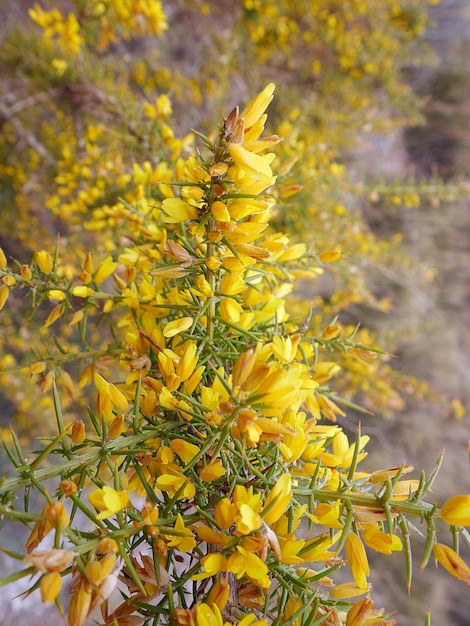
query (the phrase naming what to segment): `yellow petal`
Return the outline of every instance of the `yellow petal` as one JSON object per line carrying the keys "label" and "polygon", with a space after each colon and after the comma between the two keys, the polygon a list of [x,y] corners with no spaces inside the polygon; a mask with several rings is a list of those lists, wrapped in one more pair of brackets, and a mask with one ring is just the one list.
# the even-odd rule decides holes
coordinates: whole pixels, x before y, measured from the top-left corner
{"label": "yellow petal", "polygon": [[166,325],[163,330],[163,336],[168,338],[173,337],[178,334],[190,328],[193,322],[193,317],[182,317],[172,321],[167,324]]}
{"label": "yellow petal", "polygon": [[265,157],[248,151],[242,146],[238,144],[229,144],[228,148],[230,155],[235,163],[244,169],[244,170],[258,178],[270,178],[273,176],[271,168]]}
{"label": "yellow petal", "polygon": [[451,525],[458,526],[470,526],[470,494],[458,495],[452,497],[446,501],[441,510],[441,516],[444,521]]}

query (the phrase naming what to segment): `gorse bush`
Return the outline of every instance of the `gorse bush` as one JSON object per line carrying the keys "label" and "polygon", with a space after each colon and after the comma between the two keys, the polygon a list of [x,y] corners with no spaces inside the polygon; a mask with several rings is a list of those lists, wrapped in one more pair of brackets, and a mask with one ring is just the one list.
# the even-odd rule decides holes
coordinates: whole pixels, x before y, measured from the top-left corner
{"label": "gorse bush", "polygon": [[[1,518],[29,527],[24,554],[1,548],[20,565],[2,584],[35,576],[27,593],[38,590],[44,603],[55,602],[73,626],[96,620],[105,625],[168,624],[190,626],[278,624],[352,626],[396,623],[386,610],[374,608],[366,548],[386,555],[403,550],[407,582],[411,585],[411,533],[419,526],[428,537],[420,565],[433,557],[453,575],[470,585],[470,569],[459,555],[459,538],[469,540],[470,495],[453,495],[439,509],[430,494],[441,460],[429,476],[409,479],[410,465],[366,471],[361,464],[370,438],[358,429],[351,439],[338,423],[361,391],[365,406],[400,404],[386,356],[368,329],[341,325],[336,315],[355,301],[386,310],[388,302],[376,299],[358,268],[354,286],[346,273],[360,254],[372,262],[393,249],[394,245],[376,241],[356,214],[339,205],[332,190],[345,171],[326,148],[311,147],[296,113],[278,123],[277,134],[264,132],[275,87],[271,81],[244,109],[228,109],[219,125],[178,138],[170,123],[172,104],[167,92],[143,103],[129,84],[119,83],[106,55],[121,37],[164,32],[169,24],[159,2],[82,3],[68,15],[35,7],[30,14],[44,34],[21,54],[13,44],[23,34],[15,33],[4,45],[3,55],[18,74],[23,106],[45,108],[38,121],[17,117],[21,103],[6,99],[3,153],[12,159],[2,167],[2,191],[18,211],[5,217],[17,224],[15,245],[31,262],[11,260],[11,253],[0,251],[0,304],[4,323],[2,377],[19,397],[17,415],[47,413],[48,424],[28,429],[20,420],[21,437],[4,429],[4,446],[14,472],[2,482]],[[254,46],[278,41],[287,46],[296,21],[286,22],[286,41],[273,3],[244,3],[249,19],[264,26],[249,30]],[[311,228],[314,243],[299,235],[304,219],[283,213],[298,210],[293,199],[309,192],[309,170],[323,189],[326,207]],[[327,266],[336,264],[338,285],[329,298],[306,298]],[[452,548],[437,540],[437,522],[451,528]],[[27,436],[47,430],[37,450],[26,452]],[[31,383],[44,400],[35,413],[30,391]],[[71,594],[65,610],[60,592],[65,577]],[[293,237],[276,228],[292,221]],[[393,22],[402,28],[404,17],[392,9]],[[352,18],[325,21],[332,28]],[[338,66],[350,73],[352,65],[343,60]],[[350,9],[363,17],[361,2]],[[190,104],[183,113],[190,117],[196,105]],[[335,230],[356,223],[352,232]],[[20,373],[27,369],[30,388]],[[61,238],[50,237],[56,225]]]}

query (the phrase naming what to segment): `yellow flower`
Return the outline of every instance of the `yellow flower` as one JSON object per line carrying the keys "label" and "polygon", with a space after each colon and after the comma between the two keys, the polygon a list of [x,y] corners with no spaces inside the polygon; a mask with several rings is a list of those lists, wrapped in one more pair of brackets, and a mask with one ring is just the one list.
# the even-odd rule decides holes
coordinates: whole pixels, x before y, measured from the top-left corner
{"label": "yellow flower", "polygon": [[213,585],[208,595],[207,599],[210,606],[214,604],[222,611],[227,604],[229,598],[230,592],[230,586],[225,578],[221,578],[218,582]]}
{"label": "yellow flower", "polygon": [[128,405],[128,401],[122,392],[114,385],[108,382],[99,374],[95,372],[94,377],[94,383],[98,390],[97,406],[99,414],[104,416],[106,419],[110,419],[113,415],[113,405],[121,412],[127,411]]}
{"label": "yellow flower", "polygon": [[273,175],[270,165],[269,155],[261,155],[251,152],[239,144],[230,143],[228,146],[228,150],[234,162],[249,174],[256,178],[267,179],[271,179]]}
{"label": "yellow flower", "polygon": [[452,575],[470,585],[470,568],[454,550],[444,544],[436,543],[433,548],[435,559],[439,563]]}
{"label": "yellow flower", "polygon": [[181,317],[166,324],[163,330],[163,337],[170,338],[190,328],[193,322],[193,318],[189,317]]}
{"label": "yellow flower", "polygon": [[179,500],[194,497],[195,493],[195,487],[186,476],[182,474],[178,475],[164,474],[157,478],[156,483],[159,489],[174,496],[178,493],[177,499]]}
{"label": "yellow flower", "polygon": [[364,589],[367,587],[367,577],[370,571],[366,553],[362,542],[358,535],[354,533],[349,533],[345,543],[346,556],[351,572],[358,587]]}
{"label": "yellow flower", "polygon": [[218,526],[220,530],[225,530],[229,528],[234,524],[235,520],[236,510],[236,506],[230,502],[229,498],[222,498],[217,504],[215,508],[215,519]]}
{"label": "yellow flower", "polygon": [[101,262],[96,271],[94,275],[94,281],[99,284],[105,281],[115,271],[117,267],[117,263],[113,261],[112,257],[108,256]]}
{"label": "yellow flower", "polygon": [[445,502],[441,510],[441,516],[444,521],[453,526],[470,526],[470,494],[458,495],[452,497]]}
{"label": "yellow flower", "polygon": [[271,347],[273,353],[281,362],[286,363],[293,361],[296,355],[298,345],[300,341],[300,335],[298,334],[292,337],[288,336],[289,337],[274,336]]}
{"label": "yellow flower", "polygon": [[195,445],[190,443],[183,439],[175,439],[170,442],[170,447],[173,452],[179,456],[184,463],[189,463],[199,451],[199,447]]}
{"label": "yellow flower", "polygon": [[222,476],[226,474],[226,469],[223,467],[220,459],[216,459],[216,460],[203,467],[199,475],[202,480],[206,482],[210,482],[216,480]]}
{"label": "yellow flower", "polygon": [[89,584],[82,580],[79,585],[78,589],[73,594],[69,605],[68,614],[68,618],[69,626],[84,626],[87,617],[91,606],[92,592]]}
{"label": "yellow flower", "polygon": [[0,269],[5,269],[7,266],[7,260],[4,252],[2,248],[0,248]]}
{"label": "yellow flower", "polygon": [[227,297],[221,299],[219,306],[219,310],[220,314],[225,321],[234,323],[238,323],[243,312],[243,309],[242,305],[232,298]]}
{"label": "yellow flower", "polygon": [[53,268],[53,260],[50,254],[44,250],[34,252],[35,259],[36,263],[42,272],[47,274],[51,272]]}
{"label": "yellow flower", "polygon": [[334,505],[327,503],[322,503],[318,504],[315,510],[315,515],[307,514],[309,518],[315,523],[331,528],[342,528],[343,526],[339,519],[341,508],[341,501],[337,499]]}
{"label": "yellow flower", "polygon": [[376,551],[386,554],[391,554],[392,551],[399,551],[403,548],[401,539],[397,535],[385,533],[381,530],[377,524],[371,523],[364,527],[362,531],[362,534],[364,541],[368,546]]}
{"label": "yellow flower", "polygon": [[62,583],[62,578],[58,572],[52,572],[45,574],[41,577],[40,584],[41,599],[44,604],[49,604],[55,601],[60,591]]}
{"label": "yellow flower", "polygon": [[3,308],[8,298],[9,294],[9,289],[7,286],[3,285],[1,286],[0,287],[0,310]]}
{"label": "yellow flower", "polygon": [[102,488],[94,491],[88,497],[90,503],[102,512],[97,515],[97,519],[106,519],[126,507],[129,501],[129,497],[127,491],[117,491],[107,485]]}
{"label": "yellow flower", "polygon": [[365,589],[360,588],[353,582],[348,582],[337,585],[328,591],[331,598],[340,600],[343,599],[356,597],[364,594],[370,592],[371,586],[369,583]]}
{"label": "yellow flower", "polygon": [[270,491],[264,504],[262,515],[263,519],[266,524],[272,524],[276,522],[285,511],[290,503],[292,498],[291,488],[292,486],[291,476],[289,473],[285,473],[280,476],[275,485]]}
{"label": "yellow flower", "polygon": [[246,503],[241,503],[238,507],[238,512],[235,519],[238,531],[243,535],[245,535],[259,529],[263,524],[263,520],[259,514],[255,511]]}
{"label": "yellow flower", "polygon": [[222,572],[227,572],[228,562],[225,556],[220,553],[212,553],[203,557],[200,562],[204,570],[205,571],[192,577],[193,580],[202,580],[216,575]]}
{"label": "yellow flower", "polygon": [[164,222],[171,223],[180,223],[189,220],[197,219],[197,209],[179,198],[168,198],[162,201],[162,209],[166,215],[163,219]]}
{"label": "yellow flower", "polygon": [[204,604],[197,605],[195,609],[196,619],[196,626],[223,626],[223,619],[219,609],[217,605],[213,604],[209,606],[203,603]]}
{"label": "yellow flower", "polygon": [[168,532],[164,535],[168,535],[172,538],[167,539],[169,547],[177,547],[180,552],[189,552],[194,549],[196,545],[196,541],[191,530],[185,527],[182,516],[178,514],[174,529],[174,534]]}
{"label": "yellow flower", "polygon": [[245,128],[248,129],[254,125],[259,120],[266,110],[272,100],[275,89],[275,84],[271,82],[248,104],[240,116],[244,121]]}
{"label": "yellow flower", "polygon": [[227,566],[229,571],[235,574],[238,580],[239,579],[246,576],[263,588],[269,588],[271,582],[268,576],[268,566],[255,554],[247,550],[241,546],[237,546],[237,552],[235,552],[229,557]]}

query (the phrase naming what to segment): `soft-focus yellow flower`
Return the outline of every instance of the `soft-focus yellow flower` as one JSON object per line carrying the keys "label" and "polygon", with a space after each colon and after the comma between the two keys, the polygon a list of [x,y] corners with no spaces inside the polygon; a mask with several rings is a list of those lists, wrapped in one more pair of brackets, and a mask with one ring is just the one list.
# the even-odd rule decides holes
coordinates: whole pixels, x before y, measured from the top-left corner
{"label": "soft-focus yellow flower", "polygon": [[53,268],[53,259],[49,253],[44,250],[36,251],[34,255],[36,263],[42,272],[47,274],[51,272]]}
{"label": "soft-focus yellow flower", "polygon": [[441,512],[442,519],[449,524],[455,526],[470,526],[470,494],[466,494],[464,495],[456,495],[447,500],[442,507]]}
{"label": "soft-focus yellow flower", "polygon": [[0,286],[0,311],[4,306],[8,298],[9,294],[9,289],[7,286],[4,285]]}
{"label": "soft-focus yellow flower", "polygon": [[97,514],[97,519],[106,519],[125,508],[129,501],[129,496],[127,491],[117,491],[109,486],[105,486],[89,494],[88,498],[91,504],[103,512]]}

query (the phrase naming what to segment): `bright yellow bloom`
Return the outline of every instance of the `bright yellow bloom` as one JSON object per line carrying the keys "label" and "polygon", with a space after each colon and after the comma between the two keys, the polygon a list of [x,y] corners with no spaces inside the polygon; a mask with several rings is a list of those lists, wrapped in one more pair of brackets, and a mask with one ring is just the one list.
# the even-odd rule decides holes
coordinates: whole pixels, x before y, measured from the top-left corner
{"label": "bright yellow bloom", "polygon": [[178,334],[190,328],[193,322],[193,318],[189,317],[181,317],[166,324],[163,330],[163,336],[169,338],[173,337]]}
{"label": "bright yellow bloom", "polygon": [[272,100],[275,89],[275,84],[271,82],[248,104],[240,116],[244,121],[245,128],[248,129],[254,125],[262,116],[268,107]]}
{"label": "bright yellow bloom", "polygon": [[176,198],[168,198],[162,201],[162,209],[166,215],[163,219],[164,222],[171,223],[180,223],[189,220],[197,219],[197,209],[184,201]]}
{"label": "bright yellow bloom", "polygon": [[193,576],[193,580],[202,580],[216,575],[222,572],[226,572],[228,567],[228,562],[225,556],[220,553],[212,553],[203,557],[200,562],[203,567],[204,572]]}
{"label": "bright yellow bloom", "polygon": [[129,501],[129,496],[127,491],[117,491],[107,485],[102,488],[94,491],[88,497],[90,503],[102,512],[97,515],[97,519],[106,519],[126,507]]}
{"label": "bright yellow bloom", "polygon": [[2,248],[0,248],[0,269],[5,269],[7,266],[7,260],[4,252]]}
{"label": "bright yellow bloom", "polygon": [[269,588],[271,582],[268,576],[268,566],[255,554],[250,552],[241,546],[237,546],[237,552],[232,553],[228,560],[228,570],[236,575],[237,579],[239,579],[246,576],[263,588]]}
{"label": "bright yellow bloom", "polygon": [[458,495],[452,497],[445,502],[441,510],[441,518],[450,525],[457,526],[470,526],[470,494]]}
{"label": "bright yellow bloom", "polygon": [[189,463],[199,451],[199,447],[183,439],[175,439],[170,442],[170,447],[173,452],[179,456],[184,463]]}
{"label": "bright yellow bloom", "polygon": [[297,334],[292,337],[288,336],[289,337],[274,336],[271,346],[273,354],[283,363],[288,363],[294,360],[297,352],[297,348],[300,341],[300,334]]}
{"label": "bright yellow bloom", "polygon": [[114,385],[108,382],[99,374],[95,372],[94,377],[94,383],[98,390],[97,406],[99,414],[104,416],[107,420],[113,417],[113,405],[121,412],[127,411],[128,405],[128,401],[122,392]]}
{"label": "bright yellow bloom", "polygon": [[175,534],[168,533],[166,534],[169,547],[175,547],[182,552],[189,552],[194,549],[196,545],[196,541],[191,530],[185,527],[182,516],[178,513],[174,528]]}
{"label": "bright yellow bloom", "polygon": [[34,255],[36,263],[42,272],[47,274],[51,272],[53,268],[53,259],[49,253],[44,250],[36,251]]}
{"label": "bright yellow bloom", "polygon": [[349,533],[345,543],[346,556],[351,572],[358,587],[364,589],[367,587],[367,577],[370,572],[367,556],[362,542],[358,535],[354,533]]}
{"label": "bright yellow bloom", "polygon": [[163,474],[156,479],[157,487],[171,496],[178,494],[177,498],[178,500],[195,497],[195,487],[186,476],[182,474],[178,475],[168,474]]}
{"label": "bright yellow bloom", "polygon": [[216,522],[218,526],[221,530],[225,530],[229,528],[234,524],[235,520],[236,510],[236,506],[230,502],[229,498],[222,498],[216,505],[214,514]]}
{"label": "bright yellow bloom", "polygon": [[263,520],[259,514],[255,511],[246,503],[242,503],[238,508],[238,512],[235,519],[238,531],[243,535],[245,535],[259,529],[263,524]]}
{"label": "bright yellow bloom", "polygon": [[195,609],[196,619],[196,626],[223,626],[223,619],[219,609],[217,605],[213,604],[209,606],[203,603],[204,604],[197,605]]}
{"label": "bright yellow bloom", "polygon": [[342,506],[340,500],[336,500],[336,502],[332,505],[328,503],[319,503],[315,510],[315,515],[308,514],[308,517],[315,523],[331,528],[342,528],[343,526],[339,519]]}
{"label": "bright yellow bloom", "polygon": [[99,284],[105,281],[115,271],[117,267],[117,263],[113,261],[112,257],[108,256],[102,261],[98,267],[94,276],[94,281]]}
{"label": "bright yellow bloom", "polygon": [[216,459],[216,460],[208,464],[203,467],[199,474],[200,478],[206,482],[211,482],[217,479],[226,474],[226,470],[223,466],[220,459]]}
{"label": "bright yellow bloom", "polygon": [[269,162],[265,155],[261,155],[251,152],[239,144],[230,143],[228,146],[228,150],[233,161],[252,176],[256,178],[271,179],[273,175]]}
{"label": "bright yellow bloom", "polygon": [[284,473],[278,479],[275,486],[270,490],[263,507],[263,511],[262,515],[263,519],[266,524],[272,524],[276,522],[285,511],[290,503],[292,498],[291,487],[292,489],[292,484],[291,475],[288,473]]}
{"label": "bright yellow bloom", "polygon": [[362,530],[363,540],[368,546],[376,551],[386,554],[391,554],[392,551],[399,551],[403,548],[401,539],[397,535],[384,533],[377,524],[371,523],[373,524],[367,524]]}
{"label": "bright yellow bloom", "polygon": [[243,312],[243,308],[242,305],[232,298],[227,297],[221,299],[219,306],[219,310],[220,314],[225,321],[234,323],[238,323]]}

